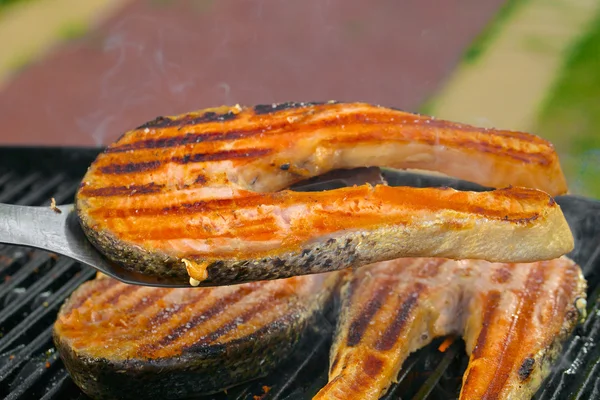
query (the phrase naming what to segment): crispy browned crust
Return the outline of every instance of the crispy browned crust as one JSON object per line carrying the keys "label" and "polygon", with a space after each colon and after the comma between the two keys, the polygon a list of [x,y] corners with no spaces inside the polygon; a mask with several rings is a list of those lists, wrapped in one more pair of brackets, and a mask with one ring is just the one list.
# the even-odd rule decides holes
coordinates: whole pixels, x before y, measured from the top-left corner
{"label": "crispy browned crust", "polygon": [[95,399],[114,398],[184,398],[194,395],[219,391],[244,381],[265,375],[292,352],[301,334],[330,298],[341,279],[340,273],[333,273],[227,287],[196,289],[166,289],[127,285],[105,277],[88,282],[77,289],[61,309],[54,327],[54,341],[67,369],[77,385],[88,395]]}
{"label": "crispy browned crust", "polygon": [[[207,264],[208,278],[199,284],[203,286],[222,285],[332,271],[400,257],[436,256],[459,259],[464,258],[500,261],[524,262],[557,257],[572,250],[574,244],[572,235],[558,204],[541,192],[513,189],[478,194],[457,192],[451,189],[444,190],[378,187],[374,189],[375,195],[395,203],[392,207],[376,212],[375,217],[388,222],[379,228],[360,227],[355,215],[348,215],[336,225],[345,224],[346,228],[336,235],[316,237],[297,250],[249,257],[235,257],[221,258],[188,254],[183,257]],[[141,272],[171,278],[183,283],[188,281],[188,274],[180,256],[173,256],[160,252],[154,252],[118,239],[111,233],[89,224],[86,215],[80,211],[84,229],[89,239],[111,259],[122,265]],[[366,189],[361,194],[362,199],[369,195],[370,190]],[[429,210],[427,200],[438,206]],[[517,220],[506,219],[509,215],[518,216]],[[511,214],[512,209],[527,210]],[[413,195],[419,202],[406,198]],[[409,196],[401,196],[403,189]],[[466,196],[477,198],[478,203]]]}
{"label": "crispy browned crust", "polygon": [[[336,169],[367,165],[435,170],[497,188],[510,185],[535,187],[556,195],[566,190],[556,153],[549,142],[525,133],[482,129],[361,103],[287,104],[249,108],[223,107],[153,121],[127,133],[98,157],[87,173],[77,194],[76,208],[84,230],[92,242],[111,259],[125,267],[161,277],[174,277],[183,283],[189,277],[182,259],[192,260],[208,269],[207,279],[199,279],[204,272],[190,275],[208,285],[221,285],[334,270],[403,256],[442,256],[452,258],[483,258],[492,261],[531,261],[558,257],[573,249],[573,239],[559,207],[546,193],[530,189],[513,188],[483,193],[462,193],[447,189],[421,189],[360,186],[317,193],[296,193],[282,189],[298,181]],[[491,241],[472,242],[468,238],[484,233],[493,235],[498,244]],[[441,239],[456,245],[437,252]]]}
{"label": "crispy browned crust", "polygon": [[403,362],[409,354],[431,342],[436,337],[448,335],[463,335],[471,357],[463,382],[460,399],[528,399],[535,393],[559,353],[563,341],[572,331],[579,315],[575,305],[577,298],[585,298],[586,283],[578,266],[566,257],[552,261],[526,264],[507,264],[437,259],[402,259],[367,266],[354,272],[354,276],[344,290],[341,315],[331,353],[329,383],[313,398],[318,399],[378,399],[385,393],[398,374]]}

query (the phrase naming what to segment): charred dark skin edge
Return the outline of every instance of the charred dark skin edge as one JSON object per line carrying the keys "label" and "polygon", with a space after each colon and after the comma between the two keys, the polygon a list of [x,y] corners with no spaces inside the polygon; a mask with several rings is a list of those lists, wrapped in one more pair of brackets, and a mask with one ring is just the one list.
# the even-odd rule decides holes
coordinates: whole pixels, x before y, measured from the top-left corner
{"label": "charred dark skin edge", "polygon": [[[200,287],[205,286],[226,285],[265,280],[281,279],[300,275],[321,273],[356,267],[377,261],[381,256],[392,249],[382,244],[382,238],[375,232],[368,232],[358,235],[353,231],[337,237],[312,243],[306,246],[299,252],[288,252],[255,260],[213,260],[207,268],[208,278],[200,283]],[[79,208],[80,203],[76,202],[77,212],[83,229],[90,242],[110,260],[130,271],[151,275],[177,284],[189,284],[189,276],[184,264],[180,259],[162,253],[145,251],[136,246],[132,246],[105,231],[100,231],[89,225],[86,217]],[[380,250],[381,251],[361,254],[357,250],[358,245]],[[272,265],[277,268],[251,268],[258,264],[264,266]],[[207,260],[190,258],[199,263]],[[377,260],[369,256],[376,254],[379,256]]]}
{"label": "charred dark skin edge", "polygon": [[[550,373],[555,362],[559,359],[563,349],[565,341],[570,337],[577,326],[583,322],[582,316],[575,305],[572,303],[565,315],[565,320],[558,334],[553,338],[545,349],[537,354],[532,354],[523,360],[517,372],[518,379],[521,383],[525,384],[537,379],[543,381]],[[587,290],[584,287],[583,294]],[[535,391],[530,394],[533,396]]]}
{"label": "charred dark skin edge", "polygon": [[153,360],[145,360],[137,359],[118,362],[103,358],[90,358],[75,351],[55,333],[53,337],[55,345],[72,379],[89,397],[97,399],[182,399],[204,394],[215,393],[244,382],[265,376],[293,351],[309,321],[295,321],[290,324],[280,324],[260,334],[238,340],[227,345],[204,346],[174,358]]}
{"label": "charred dark skin edge", "polygon": [[[121,361],[92,357],[74,350],[64,338],[54,328],[53,333],[53,341],[67,370],[75,383],[84,393],[94,399],[185,399],[220,392],[228,388],[268,375],[291,355],[298,346],[304,334],[309,326],[314,326],[325,311],[331,308],[339,289],[346,277],[339,275],[330,291],[301,312],[291,312],[249,335],[223,344],[205,345],[193,345],[187,348],[178,356],[156,359],[133,359]],[[61,308],[59,315],[71,306],[68,299]]]}

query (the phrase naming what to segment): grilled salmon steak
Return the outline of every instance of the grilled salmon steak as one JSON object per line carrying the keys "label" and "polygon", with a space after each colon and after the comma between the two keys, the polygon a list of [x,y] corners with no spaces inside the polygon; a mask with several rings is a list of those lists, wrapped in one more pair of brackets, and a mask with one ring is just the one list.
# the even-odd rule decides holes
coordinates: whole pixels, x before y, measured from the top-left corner
{"label": "grilled salmon steak", "polygon": [[86,282],[75,291],[61,309],[54,327],[54,342],[73,380],[86,394],[95,399],[138,399],[142,398],[179,399],[219,391],[253,378],[264,376],[291,352],[304,330],[335,292],[344,272],[330,273],[295,277],[287,279],[199,289],[168,289],[125,284],[107,277]]}
{"label": "grilled salmon steak", "polygon": [[352,278],[343,289],[342,308],[330,357],[329,382],[313,399],[379,399],[394,381],[408,355],[431,342],[434,338],[447,335],[463,335],[470,358],[463,380],[460,399],[530,399],[550,371],[551,364],[559,354],[563,340],[570,334],[585,306],[586,286],[580,267],[565,256],[554,260],[522,264],[491,263],[484,261],[456,261],[438,258],[401,259],[378,263],[355,270]]}
{"label": "grilled salmon steak", "polygon": [[[572,250],[573,238],[560,208],[550,196],[566,193],[566,186],[556,153],[550,143],[530,134],[472,127],[368,104],[322,103],[288,103],[248,108],[222,107],[171,117],[161,117],[126,133],[95,160],[84,177],[75,201],[81,224],[91,242],[111,260],[131,270],[178,282],[213,286],[323,272],[397,258],[430,256],[508,262],[525,262],[556,258]],[[311,193],[286,190],[290,185],[332,170],[363,166],[381,166],[435,171],[496,188],[513,187],[481,193],[435,188],[415,188],[365,185]]]}

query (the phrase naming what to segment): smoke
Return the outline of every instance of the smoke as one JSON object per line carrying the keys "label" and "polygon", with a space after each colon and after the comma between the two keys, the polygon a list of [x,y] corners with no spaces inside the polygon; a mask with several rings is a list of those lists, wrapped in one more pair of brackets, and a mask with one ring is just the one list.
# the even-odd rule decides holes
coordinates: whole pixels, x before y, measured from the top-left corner
{"label": "smoke", "polygon": [[108,131],[108,127],[115,119],[114,115],[110,115],[104,112],[98,110],[85,116],[76,118],[76,125],[83,131],[88,133],[94,141],[94,145],[98,147],[102,146],[105,143],[104,140]]}
{"label": "smoke", "polygon": [[[141,15],[133,15],[124,17],[109,27],[103,35],[100,44],[101,53],[100,63],[107,64],[98,80],[98,90],[93,111],[75,117],[75,125],[86,135],[93,138],[95,145],[102,146],[119,134],[115,129],[129,129],[133,126],[122,125],[140,123],[149,118],[164,114],[187,111],[190,95],[198,90],[197,83],[202,73],[200,67],[195,74],[185,73],[180,65],[186,61],[182,54],[176,58],[168,52],[169,46],[178,41],[199,34],[181,29],[174,25]],[[224,82],[218,86],[226,100],[231,100],[231,87]],[[157,28],[151,34],[141,36],[137,30],[144,25],[151,25]],[[215,51],[222,51],[220,46],[216,46]],[[227,35],[223,35],[222,41],[227,41]],[[168,107],[159,107],[166,103]]]}
{"label": "smoke", "polygon": [[[184,32],[176,27],[160,24],[152,18],[137,16],[123,18],[109,33],[104,43],[104,53],[117,53],[116,62],[107,70],[102,79],[102,94],[107,97],[119,91],[123,94],[123,107],[133,104],[139,105],[140,100],[130,100],[137,97],[155,95],[164,84],[171,93],[182,96],[194,86],[194,80],[182,76],[180,64],[171,60],[165,53],[169,41],[175,41],[180,37],[194,35],[190,32]],[[144,79],[132,79],[130,85],[123,86],[112,84],[122,70],[125,62],[133,62],[142,69],[140,76]],[[128,29],[132,29],[137,24],[132,24],[132,20],[137,20],[149,24],[158,26],[154,36],[146,37],[143,42],[131,41]]]}
{"label": "smoke", "polygon": [[225,101],[226,104],[232,104],[231,89],[230,85],[229,84],[225,82],[222,82],[218,84],[218,87],[223,90]]}

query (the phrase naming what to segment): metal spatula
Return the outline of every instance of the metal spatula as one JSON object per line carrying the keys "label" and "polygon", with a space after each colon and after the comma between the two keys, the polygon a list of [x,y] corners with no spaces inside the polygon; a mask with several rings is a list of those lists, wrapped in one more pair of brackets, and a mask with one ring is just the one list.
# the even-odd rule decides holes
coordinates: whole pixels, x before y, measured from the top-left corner
{"label": "metal spatula", "polygon": [[[174,283],[167,280],[127,270],[105,258],[88,240],[80,226],[73,204],[60,206],[55,208],[47,207],[19,206],[0,203],[0,243],[32,247],[63,255],[91,266],[105,274],[128,284],[163,287],[190,287],[189,284]],[[301,185],[292,188],[298,191],[310,191],[325,190],[367,183],[375,184],[383,182],[379,168],[360,168],[355,170],[341,171],[308,181]]]}
{"label": "metal spatula", "polygon": [[[59,254],[89,265],[109,276],[129,284],[163,287],[191,287],[187,284],[176,283],[127,270],[109,261],[89,242],[80,226],[73,205],[65,205],[55,208],[8,205],[0,203],[0,243],[33,247]],[[391,186],[436,187],[445,186],[463,190],[483,191],[491,189],[467,182],[451,178],[402,172],[393,170],[374,168],[358,168],[353,170],[335,171],[291,188],[298,191],[314,191],[329,190],[351,185],[369,183],[374,184],[386,182]],[[560,196],[556,199],[572,229],[583,224],[573,220],[577,214],[577,209],[583,206],[597,208],[600,216],[600,202],[576,196]],[[580,236],[577,232],[573,232],[576,241]]]}

